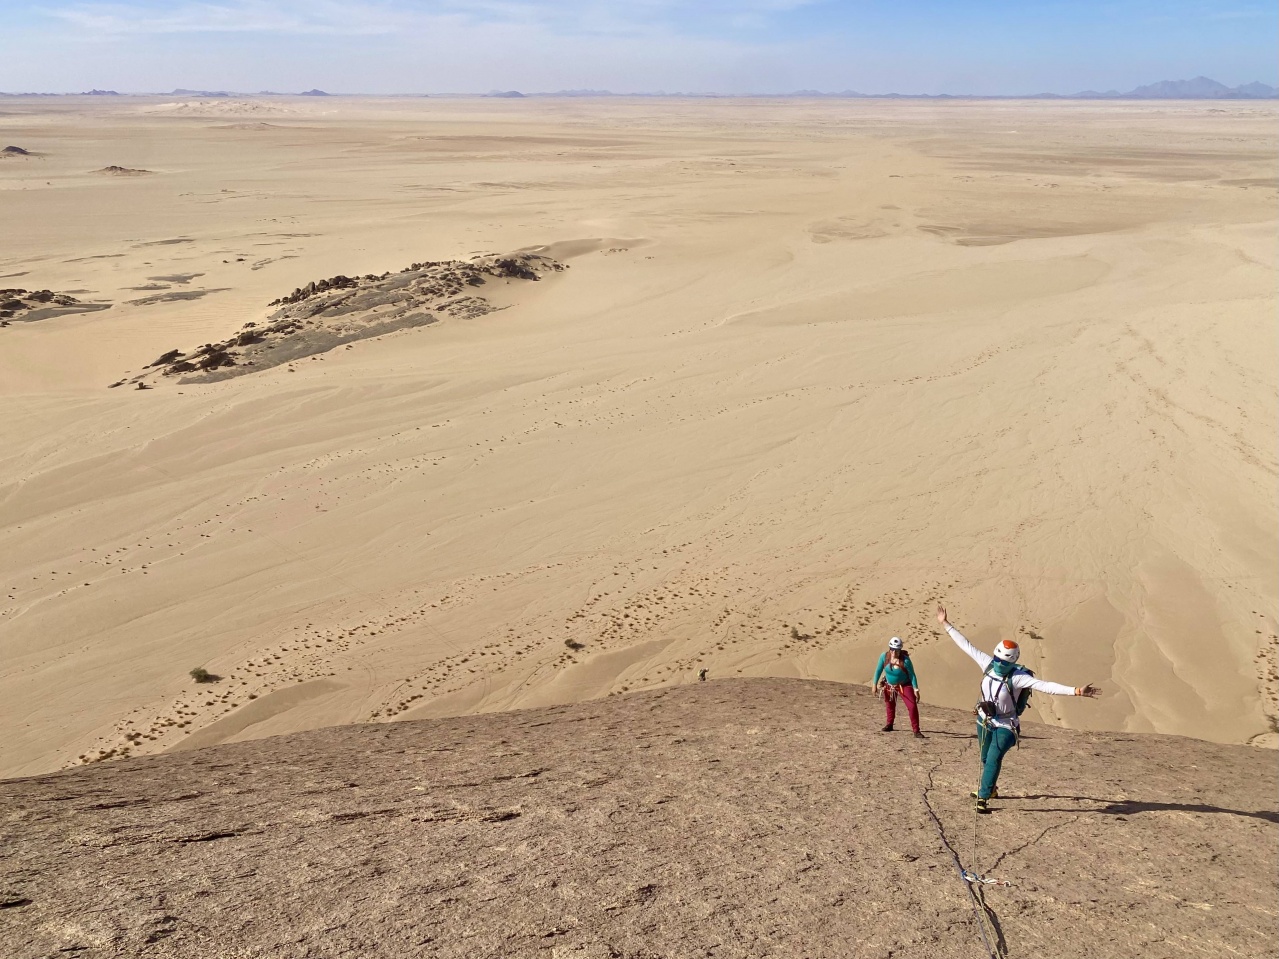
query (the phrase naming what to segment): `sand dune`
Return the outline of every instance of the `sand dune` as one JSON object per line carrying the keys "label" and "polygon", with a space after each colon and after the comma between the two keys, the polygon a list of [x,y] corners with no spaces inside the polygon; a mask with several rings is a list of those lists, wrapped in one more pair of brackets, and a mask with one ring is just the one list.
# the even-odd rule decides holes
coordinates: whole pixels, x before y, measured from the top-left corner
{"label": "sand dune", "polygon": [[[796,676],[864,683],[887,635],[907,638],[929,703],[971,706],[972,668],[930,624],[936,600],[978,643],[1017,635],[1038,674],[1069,683],[1098,682],[1108,695],[1088,709],[1040,701],[1037,717],[1061,725],[1275,745],[1276,666],[1274,224],[1272,103],[1185,104],[431,100],[216,101],[178,110],[142,98],[10,100],[0,137],[45,157],[0,167],[0,212],[22,242],[0,249],[2,282],[113,307],[0,328],[0,774],[36,773],[83,761],[339,724],[542,705],[678,683],[705,665],[713,677]],[[320,277],[378,275],[413,264],[519,251],[572,260],[555,283],[513,284],[498,313],[393,331],[230,380],[110,390],[167,352],[226,342],[278,309],[267,304]],[[177,116],[281,114],[268,128],[177,121]],[[106,164],[165,172],[147,177],[93,177]],[[202,664],[224,680],[196,687],[187,672]]]}
{"label": "sand dune", "polygon": [[300,112],[298,107],[268,101],[253,99],[198,99],[174,101],[144,105],[139,112],[150,115],[167,116],[188,116],[207,117],[268,115],[277,116]]}

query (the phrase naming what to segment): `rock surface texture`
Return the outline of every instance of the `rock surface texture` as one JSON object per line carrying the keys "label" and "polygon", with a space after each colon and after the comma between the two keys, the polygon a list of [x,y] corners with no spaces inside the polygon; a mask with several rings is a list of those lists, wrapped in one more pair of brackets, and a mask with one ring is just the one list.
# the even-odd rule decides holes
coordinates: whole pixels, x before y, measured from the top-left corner
{"label": "rock surface texture", "polygon": [[[1034,725],[1006,762],[995,814],[976,820],[968,796],[977,772],[970,716],[924,706],[925,740],[880,731],[881,705],[862,687],[787,679],[713,681],[565,706],[452,719],[340,727],[177,754],[130,759],[0,784],[0,954],[13,959],[54,956],[241,957],[817,957],[1206,957],[1274,954],[1278,820],[1274,754],[1172,737],[1090,733]],[[952,848],[965,867],[1012,885],[982,887],[977,909],[950,856]]]}

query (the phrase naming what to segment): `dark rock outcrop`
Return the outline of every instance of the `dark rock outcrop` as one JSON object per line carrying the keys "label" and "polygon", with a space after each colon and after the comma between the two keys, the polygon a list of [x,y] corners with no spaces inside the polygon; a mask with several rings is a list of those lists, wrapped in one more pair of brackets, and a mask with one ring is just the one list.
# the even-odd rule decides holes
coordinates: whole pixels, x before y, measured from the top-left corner
{"label": "dark rock outcrop", "polygon": [[[164,376],[188,376],[184,382],[214,380],[266,369],[327,351],[344,344],[404,329],[432,324],[446,317],[465,319],[484,315],[499,308],[476,291],[493,281],[538,281],[542,275],[563,270],[564,265],[549,257],[529,252],[500,256],[485,256],[466,261],[418,261],[399,271],[353,277],[341,274],[309,283],[267,305],[277,308],[264,323],[248,322],[238,332],[219,344],[208,344],[193,351],[171,350],[145,368]],[[204,294],[205,290],[186,293],[167,293],[130,302],[143,305]],[[135,382],[157,374],[144,373]]]}
{"label": "dark rock outcrop", "polygon": [[110,308],[111,303],[94,303],[84,302],[71,295],[45,290],[12,289],[0,289],[0,320],[7,326],[11,320],[31,322],[68,314],[93,312]]}
{"label": "dark rock outcrop", "polygon": [[111,165],[93,172],[103,175],[127,177],[134,177],[152,175],[152,171],[141,169],[124,167],[116,165]]}

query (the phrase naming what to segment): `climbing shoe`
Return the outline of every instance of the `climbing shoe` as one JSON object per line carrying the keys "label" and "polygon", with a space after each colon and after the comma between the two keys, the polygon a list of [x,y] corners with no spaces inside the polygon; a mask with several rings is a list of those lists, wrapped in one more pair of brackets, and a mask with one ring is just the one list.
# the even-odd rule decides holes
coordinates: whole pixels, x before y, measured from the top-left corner
{"label": "climbing shoe", "polygon": [[979,798],[975,800],[975,812],[982,814],[989,814],[991,811],[988,805],[987,800]]}
{"label": "climbing shoe", "polygon": [[919,731],[915,731],[913,735],[918,739],[922,739],[926,738],[923,733]]}
{"label": "climbing shoe", "polygon": [[881,731],[884,732],[891,732],[895,729],[892,724],[888,724],[883,727]]}
{"label": "climbing shoe", "polygon": [[[992,790],[990,798],[995,799],[999,798],[997,787]],[[979,793],[975,791],[970,792],[970,797],[975,799],[979,798]]]}

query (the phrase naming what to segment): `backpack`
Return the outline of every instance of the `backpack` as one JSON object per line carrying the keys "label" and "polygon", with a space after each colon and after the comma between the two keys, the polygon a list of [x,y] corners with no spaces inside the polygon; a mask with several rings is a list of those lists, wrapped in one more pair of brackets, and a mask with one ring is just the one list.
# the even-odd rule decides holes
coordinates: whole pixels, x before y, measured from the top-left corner
{"label": "backpack", "polygon": [[[1019,718],[1028,707],[1033,690],[1028,688],[1020,691],[1016,699],[1016,713]],[[1033,678],[1035,674],[1029,668],[1023,667],[1019,667],[1020,670]]]}

